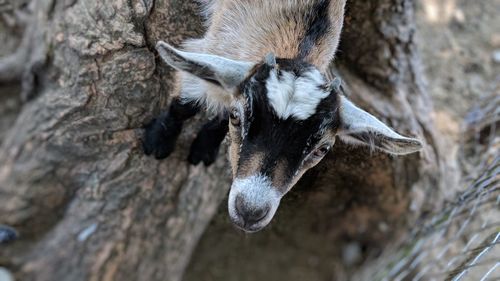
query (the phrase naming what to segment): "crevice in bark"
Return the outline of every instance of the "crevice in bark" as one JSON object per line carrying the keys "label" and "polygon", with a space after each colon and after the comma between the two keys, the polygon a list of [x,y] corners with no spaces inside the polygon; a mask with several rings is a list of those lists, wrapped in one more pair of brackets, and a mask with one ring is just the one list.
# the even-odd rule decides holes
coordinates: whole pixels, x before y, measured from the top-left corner
{"label": "crevice in bark", "polygon": [[19,46],[14,53],[0,59],[0,83],[18,83],[20,82],[27,63],[28,63],[28,57],[30,48],[31,38],[23,31],[18,31],[25,34],[23,35]]}
{"label": "crevice in bark", "polygon": [[26,50],[21,48],[17,52],[13,54],[3,58],[0,61],[0,83],[15,83],[20,82],[24,68],[24,62],[26,62],[27,58]]}
{"label": "crevice in bark", "polygon": [[54,13],[55,12],[57,3],[56,0],[50,0],[48,3],[47,18],[48,16],[49,21],[52,20]]}

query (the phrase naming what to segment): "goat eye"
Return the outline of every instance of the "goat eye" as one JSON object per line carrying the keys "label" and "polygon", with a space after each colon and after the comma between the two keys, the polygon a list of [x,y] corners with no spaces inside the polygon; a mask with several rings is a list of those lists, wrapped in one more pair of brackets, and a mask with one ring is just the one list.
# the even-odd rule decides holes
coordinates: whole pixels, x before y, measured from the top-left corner
{"label": "goat eye", "polygon": [[325,156],[329,151],[330,149],[330,145],[324,145],[314,150],[313,155],[313,156],[317,158]]}
{"label": "goat eye", "polygon": [[234,107],[231,111],[229,116],[231,121],[231,124],[235,126],[239,126],[240,124],[240,115],[239,111],[235,108]]}

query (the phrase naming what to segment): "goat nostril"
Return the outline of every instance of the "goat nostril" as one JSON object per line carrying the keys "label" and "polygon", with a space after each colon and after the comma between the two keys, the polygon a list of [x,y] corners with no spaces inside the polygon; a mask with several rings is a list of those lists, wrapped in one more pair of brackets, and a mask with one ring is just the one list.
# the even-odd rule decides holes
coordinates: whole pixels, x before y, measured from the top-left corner
{"label": "goat nostril", "polygon": [[246,213],[244,217],[247,224],[255,224],[259,222],[265,218],[269,212],[270,210],[270,208],[266,206],[267,207],[252,210]]}
{"label": "goat nostril", "polygon": [[243,198],[239,195],[237,195],[235,201],[235,207],[238,214],[243,216],[244,214],[244,202]]}
{"label": "goat nostril", "polygon": [[269,208],[265,208],[263,209],[262,209],[255,211],[254,218],[253,216],[253,221],[259,221],[266,217],[267,213],[269,213]]}
{"label": "goat nostril", "polygon": [[252,214],[252,221],[257,222],[263,219],[268,213],[270,208],[268,207],[266,207],[264,208],[253,211],[255,212]]}
{"label": "goat nostril", "polygon": [[249,206],[245,201],[243,197],[238,194],[235,199],[235,208],[238,215],[243,221],[244,224],[251,225],[256,223],[264,219],[268,214],[271,208],[268,204],[265,207],[261,208],[253,206]]}

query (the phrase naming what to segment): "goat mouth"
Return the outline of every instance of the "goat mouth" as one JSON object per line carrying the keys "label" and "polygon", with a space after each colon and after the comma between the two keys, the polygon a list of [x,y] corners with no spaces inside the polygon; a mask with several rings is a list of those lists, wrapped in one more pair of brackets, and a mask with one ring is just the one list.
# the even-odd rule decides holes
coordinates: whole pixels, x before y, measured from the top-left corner
{"label": "goat mouth", "polygon": [[233,224],[236,228],[245,232],[245,233],[249,233],[249,234],[258,232],[264,228],[266,226],[243,226],[236,223],[233,223]]}
{"label": "goat mouth", "polygon": [[267,223],[262,223],[262,221],[256,222],[258,223],[253,223],[245,222],[239,219],[237,219],[233,218],[230,214],[230,219],[234,227],[245,232],[246,233],[254,233],[258,232],[264,228],[269,224]]}

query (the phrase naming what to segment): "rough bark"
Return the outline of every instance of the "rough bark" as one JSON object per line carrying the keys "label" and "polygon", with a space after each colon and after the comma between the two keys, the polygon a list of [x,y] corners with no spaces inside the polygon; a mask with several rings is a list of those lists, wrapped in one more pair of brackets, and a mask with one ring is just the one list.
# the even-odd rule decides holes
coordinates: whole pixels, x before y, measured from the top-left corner
{"label": "rough bark", "polygon": [[[152,47],[159,38],[178,44],[183,38],[201,35],[203,29],[193,1],[113,0],[35,0],[35,16],[27,28],[27,36],[35,37],[37,55],[31,55],[24,72],[30,75],[25,91],[36,98],[25,104],[14,125],[7,134],[0,150],[0,222],[18,227],[22,239],[0,251],[0,263],[14,272],[18,280],[179,280],[191,256],[192,251],[229,187],[229,172],[223,151],[216,164],[209,168],[189,166],[185,159],[199,119],[192,121],[182,136],[176,151],[168,160],[159,162],[143,155],[140,147],[141,127],[166,104],[172,85],[172,73],[157,57]],[[440,190],[439,178],[443,165],[429,114],[432,109],[424,90],[418,56],[414,49],[413,3],[408,0],[380,0],[367,2],[351,0],[338,69],[350,88],[351,98],[401,131],[425,137],[428,144],[423,154],[397,158],[338,145],[327,161],[309,174],[283,204],[270,229],[244,239],[225,219],[217,219],[200,246],[187,279],[196,280],[196,272],[206,275],[209,267],[222,269],[212,276],[217,280],[257,272],[263,275],[273,257],[282,257],[278,265],[289,268],[307,260],[318,266],[345,265],[338,262],[346,248],[361,249],[362,255],[354,259],[349,270],[380,251],[389,242],[402,236],[432,190]],[[225,218],[225,204],[222,204],[220,218]],[[334,277],[343,270],[327,273]],[[247,280],[255,280],[257,274],[248,276]],[[215,259],[207,261],[206,254]],[[246,261],[236,266],[235,261]]]}
{"label": "rough bark", "polygon": [[35,47],[42,50],[44,64],[33,82],[36,98],[25,105],[2,145],[0,157],[0,221],[18,228],[22,240],[2,250],[0,262],[15,273],[17,280],[165,280],[178,280],[195,244],[225,193],[229,179],[223,156],[212,168],[190,167],[184,160],[189,140],[193,138],[193,128],[188,128],[176,152],[169,161],[160,162],[144,156],[140,148],[141,126],[165,105],[172,84],[170,70],[158,61],[150,47],[160,38],[177,43],[184,37],[191,37],[201,33],[202,29],[192,1],[59,1],[41,0],[36,2],[36,35],[42,38]]}

